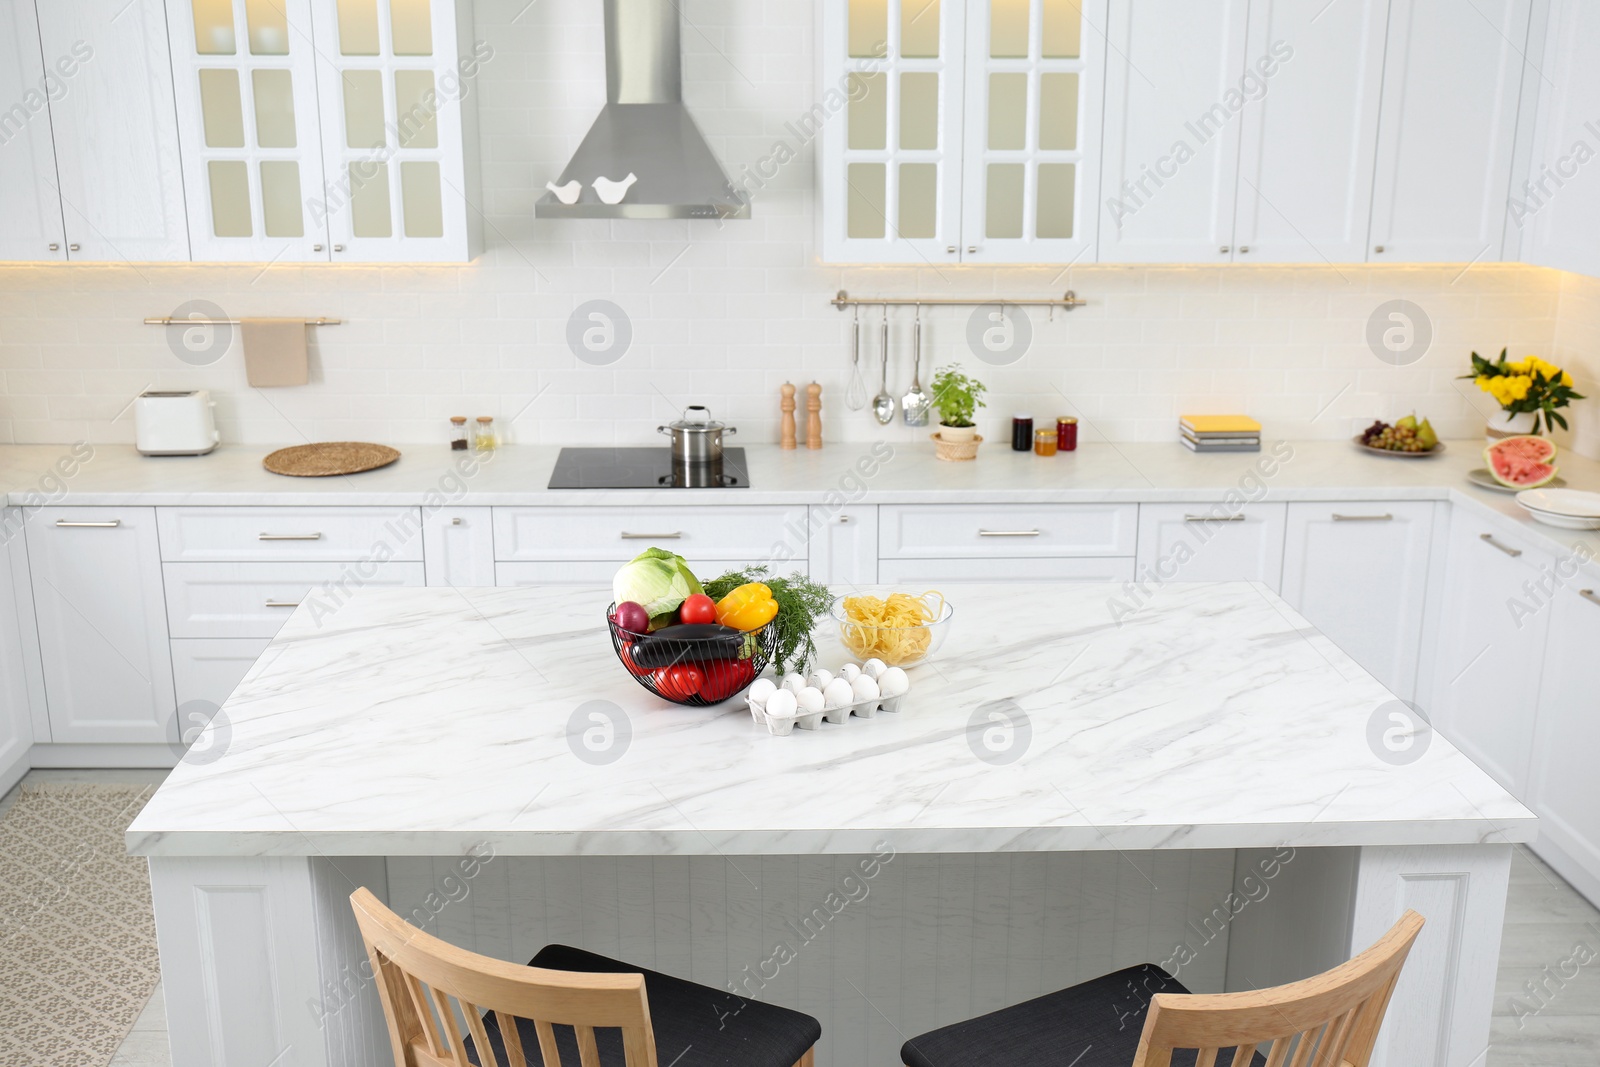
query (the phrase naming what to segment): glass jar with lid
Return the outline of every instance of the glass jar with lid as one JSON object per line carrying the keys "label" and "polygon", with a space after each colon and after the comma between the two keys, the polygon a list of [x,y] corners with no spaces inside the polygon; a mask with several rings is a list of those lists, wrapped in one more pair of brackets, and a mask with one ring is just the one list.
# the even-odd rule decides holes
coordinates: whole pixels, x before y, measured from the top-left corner
{"label": "glass jar with lid", "polygon": [[491,452],[497,447],[493,416],[481,416],[476,419],[476,425],[474,433],[474,449],[479,452]]}
{"label": "glass jar with lid", "polygon": [[450,418],[450,442],[452,451],[464,451],[469,449],[469,437],[466,416],[455,416]]}

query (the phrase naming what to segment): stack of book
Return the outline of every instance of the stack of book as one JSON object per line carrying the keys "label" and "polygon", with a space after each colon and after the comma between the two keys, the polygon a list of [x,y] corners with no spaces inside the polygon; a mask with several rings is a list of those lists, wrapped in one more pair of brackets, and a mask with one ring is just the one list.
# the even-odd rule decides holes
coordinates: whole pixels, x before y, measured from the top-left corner
{"label": "stack of book", "polygon": [[1186,447],[1195,452],[1260,452],[1260,424],[1249,417],[1233,415],[1185,415],[1180,418],[1181,439]]}

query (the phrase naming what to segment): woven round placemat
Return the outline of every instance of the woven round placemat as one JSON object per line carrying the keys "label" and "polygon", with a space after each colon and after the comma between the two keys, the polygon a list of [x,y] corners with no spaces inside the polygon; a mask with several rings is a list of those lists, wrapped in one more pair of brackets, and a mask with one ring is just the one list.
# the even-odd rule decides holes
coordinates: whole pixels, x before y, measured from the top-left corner
{"label": "woven round placemat", "polygon": [[301,477],[322,477],[357,473],[383,467],[396,461],[402,453],[388,446],[362,442],[327,442],[290,447],[273,452],[264,458],[263,466],[270,472],[282,475]]}

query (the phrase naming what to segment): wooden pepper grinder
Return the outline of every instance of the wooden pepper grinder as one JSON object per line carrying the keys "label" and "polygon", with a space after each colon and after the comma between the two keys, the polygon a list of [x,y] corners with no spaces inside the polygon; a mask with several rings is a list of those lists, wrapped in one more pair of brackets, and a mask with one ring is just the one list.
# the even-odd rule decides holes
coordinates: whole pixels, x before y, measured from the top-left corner
{"label": "wooden pepper grinder", "polygon": [[808,413],[807,430],[807,448],[813,450],[818,450],[823,447],[822,436],[822,426],[820,413],[821,407],[820,395],[822,387],[816,381],[807,386],[807,409]]}
{"label": "wooden pepper grinder", "polygon": [[796,388],[793,384],[785,382],[781,388],[781,450],[794,450],[797,446],[795,411],[796,407]]}

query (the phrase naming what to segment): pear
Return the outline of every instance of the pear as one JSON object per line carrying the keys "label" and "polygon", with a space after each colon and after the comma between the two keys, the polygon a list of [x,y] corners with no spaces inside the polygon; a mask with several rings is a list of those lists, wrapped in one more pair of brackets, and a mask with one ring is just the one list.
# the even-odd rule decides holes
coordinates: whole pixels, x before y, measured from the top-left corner
{"label": "pear", "polygon": [[1418,424],[1414,412],[1399,419],[1395,425],[1396,429],[1413,430],[1417,428]]}
{"label": "pear", "polygon": [[1417,428],[1416,439],[1425,451],[1430,451],[1438,445],[1439,441],[1437,434],[1428,420],[1424,419]]}

